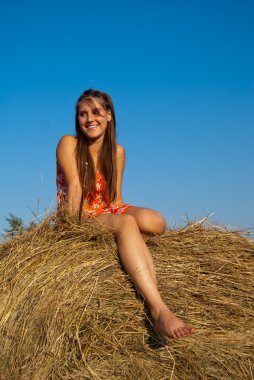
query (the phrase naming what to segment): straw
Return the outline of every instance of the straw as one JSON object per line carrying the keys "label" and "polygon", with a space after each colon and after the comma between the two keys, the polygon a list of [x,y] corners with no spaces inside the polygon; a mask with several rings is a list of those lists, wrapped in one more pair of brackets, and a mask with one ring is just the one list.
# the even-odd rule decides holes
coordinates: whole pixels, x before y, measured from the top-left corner
{"label": "straw", "polygon": [[171,340],[159,336],[153,327],[150,314],[119,262],[116,243],[110,231],[94,222],[79,223],[66,217],[58,218],[53,215],[31,229],[4,241],[0,246],[1,291],[0,308],[0,380],[93,379],[153,379],[191,380],[208,379],[253,379],[254,368],[254,243],[243,234],[219,227],[207,225],[207,221],[189,223],[186,227],[168,231],[160,236],[144,237],[154,259],[160,291],[164,299],[176,315],[195,326],[196,333],[186,338]]}

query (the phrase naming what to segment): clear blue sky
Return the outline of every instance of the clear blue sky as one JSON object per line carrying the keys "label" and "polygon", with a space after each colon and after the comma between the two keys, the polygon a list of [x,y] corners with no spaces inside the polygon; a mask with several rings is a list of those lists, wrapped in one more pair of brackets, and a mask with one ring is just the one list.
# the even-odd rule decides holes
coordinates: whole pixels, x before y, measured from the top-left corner
{"label": "clear blue sky", "polygon": [[83,90],[92,87],[109,93],[114,101],[118,128],[118,142],[125,146],[127,158],[124,181],[124,197],[126,202],[159,210],[164,214],[170,226],[185,224],[186,215],[191,220],[214,213],[210,221],[240,229],[254,227],[254,178],[253,174],[254,112],[254,1],[195,1],[150,0],[145,1],[59,0],[32,1],[28,0],[4,0],[0,6],[0,47],[1,51],[0,70],[0,116],[1,134],[0,157],[1,190],[0,205],[0,228],[6,227],[5,217],[11,212],[27,221],[34,218],[29,208],[41,215],[48,207],[55,208],[55,148],[62,134],[74,134],[74,108],[76,100]]}

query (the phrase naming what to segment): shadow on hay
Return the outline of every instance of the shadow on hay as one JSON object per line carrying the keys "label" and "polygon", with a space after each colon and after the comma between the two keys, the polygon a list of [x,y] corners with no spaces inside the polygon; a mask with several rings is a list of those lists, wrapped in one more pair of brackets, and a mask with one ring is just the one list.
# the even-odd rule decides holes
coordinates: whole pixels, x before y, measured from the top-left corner
{"label": "shadow on hay", "polygon": [[139,300],[142,304],[144,309],[145,315],[146,316],[143,321],[144,326],[147,330],[147,336],[145,340],[145,343],[152,349],[160,349],[166,346],[167,340],[159,334],[158,333],[154,327],[152,323],[152,317],[149,309],[145,303],[143,296],[136,290],[135,289],[135,293],[137,300]]}

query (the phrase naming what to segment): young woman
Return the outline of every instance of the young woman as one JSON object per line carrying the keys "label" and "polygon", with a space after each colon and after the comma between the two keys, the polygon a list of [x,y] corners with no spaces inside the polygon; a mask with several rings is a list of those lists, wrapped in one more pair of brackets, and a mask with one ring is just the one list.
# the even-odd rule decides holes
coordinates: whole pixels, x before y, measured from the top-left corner
{"label": "young woman", "polygon": [[154,266],[151,255],[140,233],[151,234],[162,234],[165,229],[165,220],[161,214],[150,209],[138,207],[123,203],[121,188],[125,161],[125,155],[124,148],[116,143],[116,124],[113,104],[110,96],[103,92],[92,90],[87,90],[79,98],[76,105],[76,136],[64,135],[57,145],[57,195],[59,207],[65,206],[70,214],[75,215],[80,218],[95,218],[99,223],[111,227],[115,232],[120,259],[122,264],[134,283],[136,287],[143,296],[151,312],[156,330],[162,335],[172,338],[178,338],[186,336],[194,332],[194,328],[176,317],[163,301],[158,291]]}

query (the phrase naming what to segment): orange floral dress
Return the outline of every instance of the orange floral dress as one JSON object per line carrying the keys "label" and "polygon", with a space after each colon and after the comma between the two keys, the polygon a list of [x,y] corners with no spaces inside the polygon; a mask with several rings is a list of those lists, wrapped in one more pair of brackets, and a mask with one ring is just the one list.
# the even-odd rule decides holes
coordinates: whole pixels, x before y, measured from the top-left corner
{"label": "orange floral dress", "polygon": [[[104,177],[98,172],[96,172],[96,193],[94,194],[90,193],[84,196],[82,211],[82,215],[85,217],[95,217],[102,214],[123,214],[129,208],[134,206],[127,204],[116,204],[118,205],[108,203],[105,198],[105,191],[106,183]],[[57,204],[58,208],[63,207],[67,202],[67,185],[65,181],[63,173],[60,167],[57,162],[56,184],[57,186]]]}

